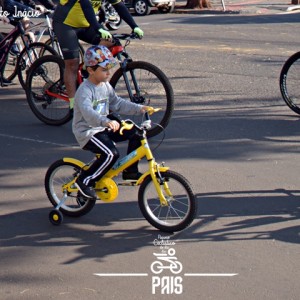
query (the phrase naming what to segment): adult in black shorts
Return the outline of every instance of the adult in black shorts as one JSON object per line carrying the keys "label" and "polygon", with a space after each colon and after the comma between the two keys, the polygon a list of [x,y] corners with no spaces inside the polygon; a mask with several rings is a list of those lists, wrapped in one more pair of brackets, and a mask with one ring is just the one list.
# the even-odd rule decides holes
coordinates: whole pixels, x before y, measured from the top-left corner
{"label": "adult in black shorts", "polygon": [[[101,1],[85,0],[60,0],[60,3],[58,4],[53,17],[53,28],[60,44],[64,59],[65,64],[64,81],[70,101],[70,108],[73,108],[74,97],[76,90],[76,79],[79,62],[79,50],[78,39],[79,39],[90,44],[96,45],[100,44],[108,47],[112,45],[111,34],[102,27],[98,22],[96,18],[96,14],[99,10],[101,6]],[[122,0],[109,0],[120,16],[132,29],[140,38],[143,36],[143,31],[138,27]]]}

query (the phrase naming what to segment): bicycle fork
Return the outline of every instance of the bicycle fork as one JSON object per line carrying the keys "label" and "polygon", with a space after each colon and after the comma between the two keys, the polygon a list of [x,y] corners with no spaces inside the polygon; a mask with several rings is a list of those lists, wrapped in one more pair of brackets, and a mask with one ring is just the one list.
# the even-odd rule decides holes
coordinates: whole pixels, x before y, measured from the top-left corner
{"label": "bicycle fork", "polygon": [[[159,169],[159,165],[157,164],[152,160],[148,163],[150,164],[151,171],[150,173],[156,190],[160,200],[161,205],[164,206],[169,206],[169,200],[173,199],[170,189],[166,180],[164,180],[161,174]],[[163,190],[165,192],[165,196],[163,192]]]}

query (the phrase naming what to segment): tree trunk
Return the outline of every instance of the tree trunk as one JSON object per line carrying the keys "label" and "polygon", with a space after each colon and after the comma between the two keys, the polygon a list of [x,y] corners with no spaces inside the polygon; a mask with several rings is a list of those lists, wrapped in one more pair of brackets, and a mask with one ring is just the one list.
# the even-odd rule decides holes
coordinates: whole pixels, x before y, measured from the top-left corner
{"label": "tree trunk", "polygon": [[212,6],[210,2],[210,0],[187,0],[186,8],[192,8],[190,9],[199,8],[201,9],[206,8],[211,8]]}

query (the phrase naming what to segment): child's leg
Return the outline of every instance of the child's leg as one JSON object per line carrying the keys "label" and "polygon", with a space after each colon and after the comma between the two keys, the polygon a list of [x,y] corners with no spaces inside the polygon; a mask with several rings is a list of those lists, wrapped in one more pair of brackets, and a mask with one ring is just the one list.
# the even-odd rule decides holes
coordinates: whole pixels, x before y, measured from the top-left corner
{"label": "child's leg", "polygon": [[[125,141],[128,140],[128,144],[127,153],[128,154],[137,149],[141,144],[140,139],[136,134],[136,130],[134,129],[131,130],[125,130],[124,129],[122,137],[118,132],[114,133],[110,133],[110,135],[115,142]],[[138,162],[136,162],[126,169],[124,172],[136,174],[138,173]]]}
{"label": "child's leg", "polygon": [[79,177],[79,179],[84,185],[89,186],[94,186],[94,183],[100,179],[113,165],[119,157],[119,153],[112,140],[108,135],[106,131],[105,132],[101,132],[94,135],[84,148],[86,150],[92,151],[94,153],[100,154],[100,158],[94,161],[88,170],[82,171]]}

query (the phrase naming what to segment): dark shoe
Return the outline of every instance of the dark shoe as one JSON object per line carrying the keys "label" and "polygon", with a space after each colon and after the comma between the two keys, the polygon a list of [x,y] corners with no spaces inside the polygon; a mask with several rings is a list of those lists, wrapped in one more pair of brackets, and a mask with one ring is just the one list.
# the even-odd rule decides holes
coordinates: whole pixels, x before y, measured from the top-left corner
{"label": "dark shoe", "polygon": [[7,79],[5,77],[1,79],[0,77],[0,83],[1,81],[3,86],[8,86],[12,84],[12,81]]}
{"label": "dark shoe", "polygon": [[75,185],[79,190],[82,195],[88,198],[96,199],[97,197],[95,190],[91,187],[87,186],[78,179],[77,179],[75,183]]}
{"label": "dark shoe", "polygon": [[122,175],[123,180],[126,180],[137,181],[143,174],[139,172],[130,172],[124,171]]}

